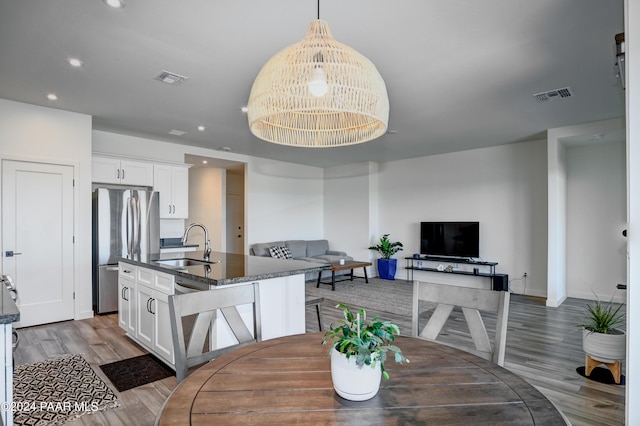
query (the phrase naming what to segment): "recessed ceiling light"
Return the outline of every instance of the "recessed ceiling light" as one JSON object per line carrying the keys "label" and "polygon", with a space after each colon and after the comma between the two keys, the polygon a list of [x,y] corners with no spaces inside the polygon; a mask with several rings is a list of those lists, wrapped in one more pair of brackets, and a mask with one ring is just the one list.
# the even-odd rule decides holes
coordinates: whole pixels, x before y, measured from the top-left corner
{"label": "recessed ceiling light", "polygon": [[47,95],[47,99],[51,100],[52,101],[58,100],[57,94],[56,96],[54,93],[50,93],[48,94]]}
{"label": "recessed ceiling light", "polygon": [[208,161],[206,160],[202,160],[202,164],[208,164]]}
{"label": "recessed ceiling light", "polygon": [[198,125],[198,129],[199,131],[203,131],[205,130],[205,126],[201,126],[203,125],[199,126]]}
{"label": "recessed ceiling light", "polygon": [[243,106],[242,108],[241,106],[241,110],[243,113],[247,113],[248,112],[248,108],[247,106]]}
{"label": "recessed ceiling light", "polygon": [[76,58],[70,58],[67,60],[70,65],[74,67],[81,67],[83,64],[84,63],[80,60]]}
{"label": "recessed ceiling light", "polygon": [[123,8],[125,5],[124,0],[102,0],[105,2],[104,3],[113,8]]}

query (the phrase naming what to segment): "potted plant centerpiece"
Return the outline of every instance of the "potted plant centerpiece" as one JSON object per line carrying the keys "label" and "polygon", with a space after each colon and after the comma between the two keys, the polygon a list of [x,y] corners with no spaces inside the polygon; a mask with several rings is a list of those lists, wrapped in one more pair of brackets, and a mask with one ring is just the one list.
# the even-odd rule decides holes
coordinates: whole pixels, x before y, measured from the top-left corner
{"label": "potted plant centerpiece", "polygon": [[583,350],[595,360],[610,362],[624,359],[626,354],[626,335],[624,331],[619,328],[623,323],[623,312],[620,312],[623,305],[621,304],[616,307],[611,300],[607,303],[603,303],[597,298],[593,305],[588,304],[586,308],[585,319],[585,323],[580,325],[583,329]]}
{"label": "potted plant centerpiece", "polygon": [[363,401],[374,397],[378,392],[382,375],[389,380],[389,376],[384,366],[388,352],[393,353],[395,361],[400,363],[409,361],[398,347],[393,344],[396,335],[400,334],[398,326],[388,321],[381,321],[375,316],[372,321],[367,321],[366,311],[360,308],[354,316],[347,305],[340,303],[335,308],[342,307],[344,319],[338,321],[338,325],[331,324],[330,329],[325,332],[322,343],[326,344],[331,339],[331,372],[334,389],[343,398],[354,401]]}
{"label": "potted plant centerpiece", "polygon": [[394,280],[397,267],[397,259],[393,259],[390,257],[398,252],[403,250],[403,244],[400,242],[392,242],[388,239],[390,234],[385,234],[380,239],[379,244],[369,247],[370,250],[376,250],[381,254],[382,258],[378,259],[377,263],[378,269],[378,274],[381,279]]}

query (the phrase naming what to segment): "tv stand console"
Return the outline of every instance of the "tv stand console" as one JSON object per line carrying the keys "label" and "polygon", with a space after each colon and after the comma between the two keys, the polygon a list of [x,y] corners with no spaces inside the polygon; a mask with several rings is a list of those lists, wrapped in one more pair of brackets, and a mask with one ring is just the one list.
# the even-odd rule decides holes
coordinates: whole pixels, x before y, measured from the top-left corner
{"label": "tv stand console", "polygon": [[[491,280],[491,289],[498,291],[509,291],[509,282],[507,274],[499,274],[495,272],[497,262],[475,261],[469,258],[444,257],[420,255],[421,256],[405,257],[406,265],[407,281],[414,281],[414,271],[421,271],[468,276],[483,277]],[[438,262],[438,266],[433,264]]]}

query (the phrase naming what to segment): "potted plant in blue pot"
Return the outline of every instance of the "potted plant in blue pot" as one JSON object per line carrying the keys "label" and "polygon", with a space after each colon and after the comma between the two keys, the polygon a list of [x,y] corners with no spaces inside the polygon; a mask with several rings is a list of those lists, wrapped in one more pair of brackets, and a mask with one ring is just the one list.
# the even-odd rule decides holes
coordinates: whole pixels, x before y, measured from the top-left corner
{"label": "potted plant in blue pot", "polygon": [[380,239],[379,244],[369,247],[369,249],[378,251],[382,257],[377,262],[378,274],[381,279],[394,280],[397,267],[397,259],[393,259],[390,257],[398,252],[403,250],[403,244],[400,242],[392,242],[388,239],[390,234],[385,234]]}

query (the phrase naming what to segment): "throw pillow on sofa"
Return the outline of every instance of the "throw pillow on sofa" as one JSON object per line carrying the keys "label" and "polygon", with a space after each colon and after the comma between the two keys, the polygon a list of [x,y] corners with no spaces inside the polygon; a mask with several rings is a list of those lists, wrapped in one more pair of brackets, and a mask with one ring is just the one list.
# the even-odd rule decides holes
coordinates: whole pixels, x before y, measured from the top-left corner
{"label": "throw pillow on sofa", "polygon": [[279,259],[291,259],[293,258],[291,254],[291,253],[287,247],[282,247],[274,246],[269,249],[269,250],[271,257]]}

